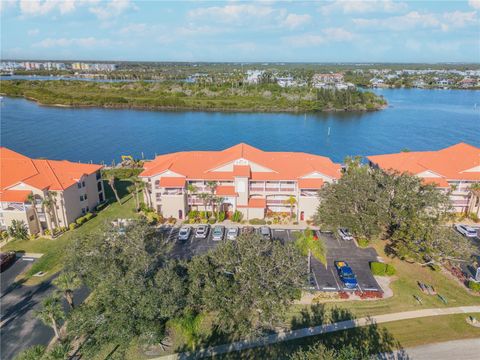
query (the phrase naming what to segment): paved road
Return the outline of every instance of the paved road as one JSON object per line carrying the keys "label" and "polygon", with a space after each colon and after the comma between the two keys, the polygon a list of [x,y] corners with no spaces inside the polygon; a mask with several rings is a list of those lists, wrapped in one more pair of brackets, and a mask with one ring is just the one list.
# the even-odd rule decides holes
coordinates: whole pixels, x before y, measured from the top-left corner
{"label": "paved road", "polygon": [[[322,325],[278,333],[247,341],[243,341],[212,347],[198,351],[194,353],[185,353],[175,354],[157,358],[158,359],[183,359],[208,357],[231,352],[244,350],[290,340],[302,338],[345,330],[357,327],[396,321],[418,318],[436,316],[466,313],[475,313],[480,312],[480,306],[467,306],[463,307],[435,308],[372,316],[358,319],[344,321],[326,325]],[[459,359],[454,356],[453,359]]]}
{"label": "paved road", "polygon": [[[30,267],[35,260],[19,258],[15,263],[1,274],[1,288],[0,301],[1,309],[0,332],[0,358],[3,360],[13,359],[20,351],[33,345],[41,344],[47,345],[54,335],[50,327],[45,326],[41,321],[35,318],[34,311],[41,306],[41,302],[44,297],[51,293],[54,287],[51,283],[51,279],[36,286],[25,286],[14,282],[15,277],[25,271]],[[84,300],[88,293],[86,288],[76,291],[74,295],[77,302]],[[68,304],[64,303],[66,310]]]}
{"label": "paved road", "polygon": [[[403,352],[396,352],[392,354],[387,354],[391,360],[401,360],[405,359],[405,354],[409,359],[416,360],[433,360],[431,359],[440,360],[478,360],[480,357],[480,339],[465,339],[425,345],[403,349]],[[386,358],[383,354],[379,359],[385,359]]]}

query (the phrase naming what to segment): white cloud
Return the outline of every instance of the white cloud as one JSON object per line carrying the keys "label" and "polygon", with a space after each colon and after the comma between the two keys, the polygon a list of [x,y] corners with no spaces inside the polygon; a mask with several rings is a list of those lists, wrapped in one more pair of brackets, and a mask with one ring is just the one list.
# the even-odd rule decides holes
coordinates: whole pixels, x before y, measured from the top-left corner
{"label": "white cloud", "polygon": [[98,6],[92,7],[88,10],[97,16],[101,20],[106,20],[120,15],[127,10],[132,8],[135,9],[135,7],[130,0],[112,0],[108,2],[101,2]]}
{"label": "white cloud", "polygon": [[354,34],[342,28],[325,28],[319,33],[309,33],[298,35],[284,37],[283,41],[292,46],[299,47],[312,47],[328,43],[335,42],[347,42],[352,40],[355,38]]}
{"label": "white cloud", "polygon": [[27,36],[35,36],[39,34],[39,29],[32,29],[28,30],[27,34],[29,35]]}
{"label": "white cloud", "polygon": [[378,27],[393,30],[399,31],[404,30],[408,30],[417,27],[427,28],[436,27],[440,27],[441,23],[434,14],[426,13],[427,14],[422,14],[416,11],[412,11],[404,15],[380,19],[365,19],[361,18],[353,19],[353,21],[356,25],[364,27]]}
{"label": "white cloud", "polygon": [[469,5],[475,9],[480,9],[480,0],[469,0]]}
{"label": "white cloud", "polygon": [[288,14],[284,20],[283,19],[282,25],[290,29],[294,29],[310,22],[311,20],[311,16],[307,14],[297,14],[292,13]]}
{"label": "white cloud", "polygon": [[254,19],[264,18],[273,14],[277,11],[270,6],[247,4],[234,4],[221,7],[215,6],[213,7],[199,8],[191,10],[187,13],[188,17],[192,19],[202,19],[214,22],[220,22],[232,24],[241,24],[249,20]]}
{"label": "white cloud", "polygon": [[33,45],[35,47],[47,48],[58,47],[68,47],[72,46],[79,47],[91,48],[101,46],[106,46],[111,44],[111,41],[107,39],[97,39],[93,37],[87,37],[85,38],[47,38]]}
{"label": "white cloud", "polygon": [[365,13],[378,11],[381,12],[396,12],[404,10],[408,7],[406,3],[389,0],[334,0],[325,5],[321,6],[319,10],[322,14],[327,15],[333,12],[338,11],[348,14],[355,13]]}
{"label": "white cloud", "polygon": [[476,11],[468,12],[462,12],[458,11],[452,12],[447,12],[442,14],[426,13],[421,13],[417,11],[412,11],[404,15],[380,19],[376,18],[359,18],[353,19],[354,24],[363,27],[374,27],[398,31],[404,31],[416,28],[437,28],[447,32],[451,28],[463,27],[473,23],[478,22],[477,13]]}
{"label": "white cloud", "polygon": [[141,34],[145,33],[147,29],[147,25],[143,23],[132,23],[120,29],[119,33],[124,34],[128,34],[132,33]]}
{"label": "white cloud", "polygon": [[477,22],[478,23],[477,13],[476,11],[468,12],[454,11],[456,12],[445,13],[444,12],[443,17],[449,26],[456,27],[463,27],[468,25],[468,24]]}

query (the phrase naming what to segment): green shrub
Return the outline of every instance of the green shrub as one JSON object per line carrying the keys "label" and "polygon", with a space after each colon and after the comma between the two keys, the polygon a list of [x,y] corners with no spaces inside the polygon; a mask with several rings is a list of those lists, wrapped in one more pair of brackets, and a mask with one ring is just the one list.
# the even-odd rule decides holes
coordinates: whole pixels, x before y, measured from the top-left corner
{"label": "green shrub", "polygon": [[216,223],[216,219],[214,218],[210,218],[208,221],[209,224],[215,224]]}
{"label": "green shrub", "polygon": [[265,225],[266,223],[267,222],[263,219],[254,218],[250,220],[249,219],[249,223],[252,225]]}
{"label": "green shrub", "polygon": [[218,221],[220,222],[224,221],[226,216],[225,212],[221,211],[223,212],[219,212],[218,215]]}
{"label": "green shrub", "polygon": [[77,218],[75,222],[76,222],[77,225],[81,225],[86,221],[84,217],[81,217]]}
{"label": "green shrub", "polygon": [[385,263],[377,262],[371,262],[370,265],[371,270],[373,275],[380,276],[385,276],[386,274],[386,265]]}
{"label": "green shrub", "polygon": [[468,288],[476,292],[480,292],[480,283],[473,280],[469,280],[468,284]]}
{"label": "green shrub", "polygon": [[298,221],[294,221],[293,224],[294,225],[298,225],[299,224]]}
{"label": "green shrub", "polygon": [[478,223],[480,220],[478,216],[476,215],[478,214],[476,214],[472,212],[472,213],[469,214],[469,218],[476,223]]}
{"label": "green shrub", "polygon": [[272,225],[272,221],[269,220],[267,221],[266,222],[267,225]]}
{"label": "green shrub", "polygon": [[188,218],[191,219],[197,219],[199,216],[199,211],[197,210],[193,210],[188,213]]}
{"label": "green shrub", "polygon": [[386,267],[385,272],[386,276],[391,276],[395,275],[396,271],[396,270],[393,265],[389,264],[387,264]]}
{"label": "green shrub", "polygon": [[189,219],[188,223],[190,224],[194,224],[198,221],[194,218],[190,218],[192,219]]}
{"label": "green shrub", "polygon": [[85,221],[87,221],[94,217],[94,214],[89,212],[89,214],[88,212],[85,216]]}
{"label": "green shrub", "polygon": [[51,235],[51,231],[48,229],[47,228],[44,232],[44,233],[46,236],[50,236]]}
{"label": "green shrub", "polygon": [[364,248],[368,247],[369,245],[369,240],[365,238],[358,238],[357,241],[359,247]]}
{"label": "green shrub", "polygon": [[72,230],[74,230],[77,226],[77,224],[75,223],[70,223],[69,225],[69,229]]}
{"label": "green shrub", "polygon": [[233,213],[232,220],[232,221],[237,222],[241,222],[243,217],[243,214],[238,210],[237,210]]}

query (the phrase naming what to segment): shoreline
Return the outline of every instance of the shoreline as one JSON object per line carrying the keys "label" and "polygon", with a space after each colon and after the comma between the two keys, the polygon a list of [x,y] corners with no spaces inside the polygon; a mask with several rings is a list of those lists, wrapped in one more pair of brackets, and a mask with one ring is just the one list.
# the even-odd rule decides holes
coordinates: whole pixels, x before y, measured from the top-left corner
{"label": "shoreline", "polygon": [[177,107],[159,106],[124,105],[120,104],[104,105],[100,105],[78,104],[74,105],[60,104],[46,104],[34,98],[22,95],[19,96],[9,95],[0,91],[1,96],[12,98],[22,98],[26,100],[34,102],[39,106],[48,107],[80,109],[85,108],[91,108],[115,110],[131,110],[152,111],[156,111],[160,112],[164,111],[173,112],[213,112],[236,113],[275,113],[304,114],[327,113],[365,113],[379,111],[383,110],[389,107],[388,103],[381,105],[374,109],[353,110],[341,109],[325,109],[318,111],[313,111],[290,109],[269,110],[263,109],[236,109],[214,108]]}

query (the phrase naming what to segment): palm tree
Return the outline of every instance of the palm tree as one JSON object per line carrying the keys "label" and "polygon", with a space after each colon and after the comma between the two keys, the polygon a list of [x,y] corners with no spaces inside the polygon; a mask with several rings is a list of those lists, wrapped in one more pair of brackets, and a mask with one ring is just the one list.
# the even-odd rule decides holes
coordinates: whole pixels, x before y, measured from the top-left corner
{"label": "palm tree", "polygon": [[37,223],[41,236],[42,235],[44,234],[40,219],[39,218],[37,210],[36,205],[35,195],[32,193],[30,193],[27,198],[27,201],[31,203]]}
{"label": "palm tree", "polygon": [[50,189],[47,193],[47,196],[51,198],[52,202],[52,210],[54,218],[54,222],[56,227],[59,227],[58,218],[59,220],[57,209],[57,201],[56,196],[57,198],[57,192],[55,191],[50,191]]}
{"label": "palm tree", "polygon": [[42,301],[42,309],[35,311],[36,317],[40,319],[44,324],[51,327],[54,331],[56,339],[60,339],[59,329],[58,325],[58,321],[65,317],[58,295],[54,294],[51,294]]}
{"label": "palm tree", "polygon": [[219,184],[215,181],[207,181],[207,186],[210,190],[210,195],[209,200],[210,198],[210,203],[212,211],[212,213],[214,212],[215,196],[215,192],[218,185]]}
{"label": "palm tree", "polygon": [[137,193],[137,188],[135,184],[133,184],[127,187],[127,191],[131,194],[135,201],[136,210],[138,213],[139,207],[139,205]]}
{"label": "palm tree", "polygon": [[28,230],[27,226],[23,220],[12,220],[11,225],[7,228],[7,232],[10,237],[16,240],[26,240],[28,237]]}
{"label": "palm tree", "polygon": [[71,309],[73,310],[74,306],[74,300],[73,295],[73,291],[81,287],[82,283],[79,277],[72,272],[63,272],[52,282],[58,289],[62,291],[65,298]]}
{"label": "palm tree", "polygon": [[[473,210],[473,207],[477,204],[475,203],[480,202],[480,183],[477,182],[470,185],[469,189],[471,196],[471,198],[470,209]],[[476,214],[477,218],[479,216],[480,204],[477,207]]]}
{"label": "palm tree", "polygon": [[295,197],[292,195],[287,199],[286,198],[285,203],[290,206],[290,220],[292,220],[293,216],[293,211],[294,207],[297,202]]}
{"label": "palm tree", "polygon": [[207,204],[209,200],[210,196],[210,194],[206,193],[201,193],[197,196],[202,200],[204,206],[205,212],[206,214],[207,210]]}
{"label": "palm tree", "polygon": [[[56,215],[56,207],[55,196],[58,194],[54,191],[50,191],[48,189],[46,195],[44,198],[42,202],[42,206],[47,210],[45,212],[47,216],[47,224],[51,232],[55,226],[56,229],[58,226],[58,221]],[[52,223],[53,221],[54,226],[53,228]]]}
{"label": "palm tree", "polygon": [[145,182],[144,185],[146,194],[147,204],[149,208],[153,208],[151,196],[151,183],[147,182]]}
{"label": "palm tree", "polygon": [[116,189],[115,182],[116,179],[114,175],[112,174],[108,174],[106,180],[107,178],[108,183],[114,194],[117,201],[121,206],[122,204],[117,191]]}

